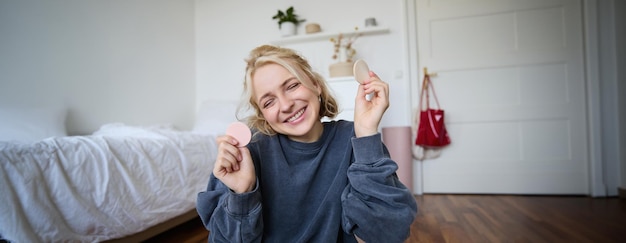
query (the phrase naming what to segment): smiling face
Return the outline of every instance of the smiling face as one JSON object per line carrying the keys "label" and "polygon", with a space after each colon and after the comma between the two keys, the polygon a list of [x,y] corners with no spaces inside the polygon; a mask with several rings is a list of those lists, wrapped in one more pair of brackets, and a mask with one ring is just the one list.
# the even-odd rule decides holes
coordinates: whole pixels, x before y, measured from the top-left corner
{"label": "smiling face", "polygon": [[[321,136],[323,127],[319,117],[320,105],[319,97],[320,89],[317,85],[310,89],[282,66],[274,63],[270,63],[258,68],[252,77],[252,86],[254,99],[263,116],[273,130],[279,133],[287,135],[290,139],[301,142],[314,142]],[[310,80],[305,80],[305,82],[310,82]]]}

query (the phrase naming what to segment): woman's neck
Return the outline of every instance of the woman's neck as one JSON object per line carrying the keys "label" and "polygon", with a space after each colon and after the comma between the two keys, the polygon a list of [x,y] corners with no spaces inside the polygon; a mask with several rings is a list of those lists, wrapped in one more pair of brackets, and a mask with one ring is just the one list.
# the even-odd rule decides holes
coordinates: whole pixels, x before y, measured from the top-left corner
{"label": "woman's neck", "polygon": [[305,143],[310,143],[315,142],[319,140],[323,133],[324,128],[322,122],[318,120],[313,126],[309,132],[302,136],[288,136],[289,139],[295,141]]}

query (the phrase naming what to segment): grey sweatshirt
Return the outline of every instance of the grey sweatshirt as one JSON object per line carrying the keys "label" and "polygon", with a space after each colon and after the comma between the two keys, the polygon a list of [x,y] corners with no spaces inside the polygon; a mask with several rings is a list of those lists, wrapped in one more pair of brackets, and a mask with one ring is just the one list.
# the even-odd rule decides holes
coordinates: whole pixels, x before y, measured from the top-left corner
{"label": "grey sweatshirt", "polygon": [[353,122],[343,121],[325,122],[323,134],[318,141],[311,143],[295,142],[280,134],[272,136],[257,135],[248,146],[254,163],[257,176],[257,186],[253,191],[241,194],[234,193],[211,174],[207,190],[198,194],[197,210],[205,226],[210,231],[209,242],[356,242],[354,235],[368,242],[402,242],[409,236],[410,226],[418,209],[413,195],[399,180],[396,174],[397,164],[391,160],[380,134],[355,139]]}

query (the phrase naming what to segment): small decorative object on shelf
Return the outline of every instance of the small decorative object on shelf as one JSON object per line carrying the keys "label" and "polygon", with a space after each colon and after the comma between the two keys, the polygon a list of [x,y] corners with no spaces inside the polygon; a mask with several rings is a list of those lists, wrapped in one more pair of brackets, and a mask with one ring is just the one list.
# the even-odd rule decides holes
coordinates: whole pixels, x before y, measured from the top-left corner
{"label": "small decorative object on shelf", "polygon": [[321,32],[321,28],[319,24],[315,23],[310,23],[305,26],[306,33],[309,34]]}
{"label": "small decorative object on shelf", "polygon": [[290,6],[285,12],[278,10],[276,15],[271,18],[278,21],[279,28],[282,36],[291,36],[296,34],[296,28],[298,24],[305,21],[305,19],[299,19],[299,16],[295,14],[293,6]]}
{"label": "small decorative object on shelf", "polygon": [[377,26],[377,23],[375,18],[373,17],[369,17],[371,18],[366,18],[365,21],[365,27],[373,27]]}
{"label": "small decorative object on shelf", "polygon": [[329,68],[329,73],[330,77],[351,76],[353,75],[352,70],[353,63],[353,59],[357,52],[353,47],[354,41],[362,34],[358,32],[358,27],[355,27],[355,32],[349,36],[345,36],[341,33],[338,34],[337,38],[330,38],[330,40],[333,44],[334,48],[334,52],[332,57],[334,60],[338,60],[338,62],[331,64]]}

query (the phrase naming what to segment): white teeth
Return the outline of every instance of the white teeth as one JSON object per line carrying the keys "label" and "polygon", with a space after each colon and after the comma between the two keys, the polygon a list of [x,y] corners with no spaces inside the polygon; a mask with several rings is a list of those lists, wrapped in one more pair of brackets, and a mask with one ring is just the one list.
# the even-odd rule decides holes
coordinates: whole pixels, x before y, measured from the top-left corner
{"label": "white teeth", "polygon": [[289,122],[291,122],[297,119],[304,113],[304,109],[303,109],[298,112],[292,117],[287,120]]}

